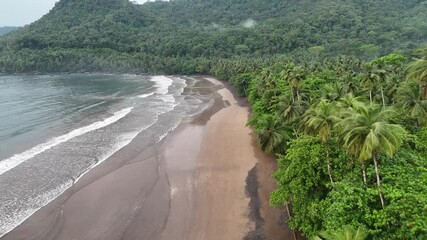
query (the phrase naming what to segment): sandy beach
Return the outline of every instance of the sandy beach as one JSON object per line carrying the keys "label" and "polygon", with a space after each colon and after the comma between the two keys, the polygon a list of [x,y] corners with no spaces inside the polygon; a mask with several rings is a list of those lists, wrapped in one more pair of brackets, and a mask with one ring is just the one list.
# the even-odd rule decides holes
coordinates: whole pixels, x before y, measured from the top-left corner
{"label": "sandy beach", "polygon": [[212,77],[193,77],[200,81],[191,89],[186,89],[187,93],[214,94],[214,105],[200,115],[182,123],[161,142],[144,149],[138,147],[144,136],[137,136],[133,141],[90,172],[57,199],[41,209],[2,239],[65,239],[125,239],[154,240],[159,239],[190,240],[213,239],[229,240],[246,239],[294,239],[291,231],[285,229],[278,223],[283,210],[271,208],[268,203],[268,196],[275,186],[271,174],[276,167],[273,158],[263,153],[258,149],[250,128],[245,126],[249,115],[249,109],[245,101],[233,95],[228,86]]}

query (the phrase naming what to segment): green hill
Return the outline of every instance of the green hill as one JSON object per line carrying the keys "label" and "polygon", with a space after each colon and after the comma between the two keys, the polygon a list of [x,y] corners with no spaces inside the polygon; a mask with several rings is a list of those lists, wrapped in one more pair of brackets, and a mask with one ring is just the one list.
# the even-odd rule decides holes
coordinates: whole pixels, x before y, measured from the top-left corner
{"label": "green hill", "polygon": [[344,55],[355,55],[368,58],[390,52],[411,50],[427,40],[427,27],[426,2],[418,0],[405,1],[401,0],[317,0],[272,0],[268,1],[252,0],[214,0],[178,0],[167,2],[156,1],[138,5],[126,0],[62,0],[46,15],[36,22],[0,40],[0,72],[63,71],[140,71],[151,72],[155,71],[180,72],[180,67],[173,69],[165,61],[181,62],[201,58],[228,58],[237,56],[254,57],[262,57],[276,55],[306,56],[313,52],[327,56]]}
{"label": "green hill", "polygon": [[15,45],[15,49],[22,49],[26,48],[31,49],[62,48],[107,48],[121,50],[125,50],[124,47],[132,44],[133,36],[138,33],[143,25],[141,14],[133,4],[126,0],[102,0],[88,1],[64,0],[57,3],[53,9],[46,15],[34,23],[24,28],[18,33],[10,37],[11,42]]}
{"label": "green hill", "polygon": [[14,31],[20,28],[18,27],[11,27],[8,26],[4,27],[0,27],[0,36],[2,36],[9,33]]}

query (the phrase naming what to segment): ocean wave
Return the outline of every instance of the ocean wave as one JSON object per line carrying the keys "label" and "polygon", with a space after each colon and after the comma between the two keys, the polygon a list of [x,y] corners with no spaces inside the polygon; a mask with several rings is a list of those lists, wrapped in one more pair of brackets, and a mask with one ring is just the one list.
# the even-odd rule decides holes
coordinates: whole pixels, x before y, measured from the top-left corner
{"label": "ocean wave", "polygon": [[166,95],[161,95],[157,97],[162,101],[166,103],[174,103],[175,101],[175,99],[173,95],[169,94],[164,94]]}
{"label": "ocean wave", "polygon": [[138,95],[137,97],[140,98],[145,98],[153,95],[155,93],[153,92],[151,93]]}
{"label": "ocean wave", "polygon": [[182,120],[184,117],[184,115],[181,115],[173,125],[168,129],[167,130],[167,131],[160,135],[157,141],[155,142],[158,143],[163,140],[163,139],[167,137],[167,135],[178,127],[182,121]]}
{"label": "ocean wave", "polygon": [[173,82],[173,80],[172,79],[165,76],[154,76],[149,80],[155,83],[155,85],[153,85],[157,88],[155,92],[155,93],[164,95],[168,93],[169,91],[169,86],[171,86]]}
{"label": "ocean wave", "polygon": [[90,105],[77,110],[78,112],[82,112],[93,108],[103,104],[107,103],[107,101],[103,101],[93,104]]}
{"label": "ocean wave", "polygon": [[37,196],[33,201],[33,206],[37,206],[39,207],[28,208],[28,209],[16,211],[13,215],[7,217],[7,218],[0,215],[0,238],[2,237],[15,228],[21,224],[41,208],[58,197],[58,196],[64,192],[70,187],[74,184],[72,183],[71,179],[61,184],[47,192],[42,193]]}
{"label": "ocean wave", "polygon": [[[60,185],[51,187],[43,182],[43,187],[49,187],[49,191],[35,192],[30,195],[23,207],[13,208],[13,212],[5,212],[2,217],[0,211],[0,237],[19,225],[38,210],[59,196],[89,172],[132,141],[139,134],[147,130],[147,134],[153,142],[157,143],[161,141],[180,124],[184,117],[188,116],[188,108],[202,110],[206,108],[202,101],[187,102],[182,94],[187,85],[185,80],[177,77],[155,76],[150,79],[155,85],[141,90],[138,95],[133,95],[118,107],[119,109],[132,103],[134,107],[129,107],[116,112],[111,116],[101,121],[74,130],[64,135],[53,138],[26,151],[13,156],[0,162],[0,176],[5,177],[13,174],[21,168],[17,168],[7,174],[1,175],[28,160],[28,164],[33,163],[30,159],[38,155],[35,159],[40,158],[51,151],[62,150],[68,145],[77,146],[86,142],[91,143],[98,141],[104,141],[104,136],[109,140],[101,143],[109,145],[102,148],[102,151],[95,151],[88,145],[84,152],[97,153],[93,158],[90,164],[82,165],[76,171],[66,172],[65,178]],[[16,195],[7,200],[15,201]],[[62,143],[59,150],[54,147]],[[62,165],[55,163],[61,171]],[[118,96],[114,95],[105,98],[115,98]],[[27,167],[26,163],[20,167]],[[89,108],[95,106],[90,104]],[[122,121],[118,120],[127,117]]]}
{"label": "ocean wave", "polygon": [[27,209],[21,209],[13,213],[13,215],[5,217],[0,215],[0,238],[21,224],[41,208],[49,203],[54,200],[77,182],[93,169],[102,163],[114,154],[119,151],[124,147],[128,145],[138,134],[146,130],[155,124],[158,120],[157,116],[153,121],[145,125],[140,129],[138,131],[134,131],[121,134],[116,140],[116,142],[107,152],[103,152],[101,155],[97,156],[98,161],[94,164],[87,168],[77,176],[69,176],[66,182],[47,192],[42,193],[38,195],[30,201],[32,207]]}
{"label": "ocean wave", "polygon": [[114,115],[101,121],[96,122],[84,127],[79,128],[72,131],[66,134],[52,139],[47,141],[19,154],[15,154],[15,155],[7,159],[0,161],[0,175],[12,169],[20,164],[49,149],[59,144],[67,141],[71,139],[89,132],[102,128],[111,124],[121,119],[127,115],[132,111],[133,107],[129,107],[121,110],[114,113]]}
{"label": "ocean wave", "polygon": [[115,153],[122,149],[124,147],[128,145],[138,134],[146,130],[152,126],[158,121],[158,117],[156,117],[152,122],[146,125],[137,131],[129,132],[120,135],[118,140],[114,146],[109,149],[109,151],[101,154],[103,155],[96,157],[98,158],[98,162],[85,171],[75,179],[74,183],[78,182],[82,177],[92,169],[96,167],[103,162],[113,155]]}

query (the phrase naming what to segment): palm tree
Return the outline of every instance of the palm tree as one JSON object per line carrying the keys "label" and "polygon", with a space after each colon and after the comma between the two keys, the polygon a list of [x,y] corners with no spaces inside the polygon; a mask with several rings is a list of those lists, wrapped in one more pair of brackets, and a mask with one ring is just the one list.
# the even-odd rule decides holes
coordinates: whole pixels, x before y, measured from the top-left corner
{"label": "palm tree", "polygon": [[362,226],[358,227],[358,229],[355,229],[351,226],[346,226],[342,227],[344,228],[337,231],[329,232],[321,232],[320,234],[321,238],[320,237],[316,237],[313,239],[318,240],[323,240],[321,239],[329,240],[363,240],[367,238],[368,236],[368,229]]}
{"label": "palm tree", "polygon": [[[376,105],[366,106],[361,105],[350,113],[342,120],[341,124],[343,127],[344,141],[344,145],[347,151],[356,155],[361,163],[368,160],[373,160],[374,164],[379,195],[382,207],[384,207],[384,199],[381,190],[381,184],[378,166],[378,154],[384,153],[391,157],[401,145],[403,136],[407,132],[399,125],[391,124],[387,122],[389,114],[393,112],[388,109],[382,109]],[[366,183],[366,177],[364,176],[365,185]]]}
{"label": "palm tree", "polygon": [[292,62],[288,62],[290,63],[287,63],[284,69],[280,73],[280,77],[286,82],[287,82],[291,89],[292,95],[292,101],[295,101],[294,90],[293,90],[291,85],[289,81],[289,80],[291,73],[292,70],[295,66],[296,65]]}
{"label": "palm tree", "polygon": [[288,83],[290,87],[293,94],[292,97],[293,101],[301,101],[300,89],[302,82],[305,78],[305,74],[303,68],[299,66],[295,66],[295,64],[291,62],[287,64],[285,68],[280,74],[283,80]]}
{"label": "palm tree", "polygon": [[355,79],[356,76],[354,72],[349,72],[351,73],[346,73],[343,78],[340,79],[340,82],[342,86],[344,92],[347,93],[357,94],[359,90],[359,86],[360,87],[358,83]]}
{"label": "palm tree", "polygon": [[385,83],[386,85],[388,74],[389,76],[388,70],[387,72],[386,68],[383,63],[379,62],[378,61],[375,65],[374,72],[375,75],[378,80],[378,82],[380,86],[381,97],[383,108],[385,108],[385,103],[384,88]]}
{"label": "palm tree", "polygon": [[284,153],[286,147],[286,143],[288,138],[285,127],[276,119],[278,118],[271,115],[265,115],[260,121],[260,128],[255,130],[259,138],[259,142],[261,149],[268,153]]}
{"label": "palm tree", "polygon": [[423,95],[424,99],[427,99],[427,47],[419,51],[419,54],[420,58],[415,58],[415,60],[409,65],[407,69],[408,73],[407,78],[408,80],[413,79],[425,84],[424,88],[424,92]]}
{"label": "palm tree", "polygon": [[372,93],[375,87],[378,83],[378,80],[374,72],[373,73],[372,65],[369,65],[369,64],[365,66],[360,80],[361,82],[366,88],[369,92],[369,98],[372,105],[373,101]]}
{"label": "palm tree", "polygon": [[392,105],[393,104],[395,103],[394,99],[395,100],[394,96],[395,96],[398,89],[402,81],[401,79],[403,79],[399,74],[393,73],[391,74],[390,74],[387,80],[387,83],[385,87],[385,92],[386,90],[387,95],[391,101]]}
{"label": "palm tree", "polygon": [[424,87],[421,86],[418,82],[414,81],[409,81],[401,86],[398,90],[396,99],[397,99],[398,104],[396,105],[405,110],[409,113],[411,117],[416,118],[418,122],[418,126],[427,126],[427,99],[423,99],[423,91]]}
{"label": "palm tree", "polygon": [[340,99],[344,94],[344,90],[342,85],[336,82],[332,83],[328,83],[323,86],[321,90],[321,92],[322,98],[323,98],[330,101],[336,101]]}
{"label": "palm tree", "polygon": [[356,97],[351,93],[344,95],[337,104],[338,107],[345,110],[351,110],[356,108],[363,104],[360,97]]}
{"label": "palm tree", "polygon": [[[383,108],[385,108],[385,104],[384,87],[383,87],[386,83],[387,78],[389,74],[387,67],[385,63],[382,59],[377,59],[367,64],[365,70],[366,68],[367,72],[363,79],[367,84],[368,82],[368,86],[377,85],[380,87],[381,97]],[[371,98],[372,100],[372,95]]]}
{"label": "palm tree", "polygon": [[326,158],[328,173],[332,186],[334,185],[332,174],[331,164],[329,160],[329,156],[328,141],[330,139],[332,130],[335,124],[339,119],[335,114],[336,112],[335,108],[332,103],[328,101],[323,99],[319,103],[315,108],[312,108],[308,111],[304,120],[304,128],[306,134],[311,134],[320,136],[322,142],[325,146],[326,150]]}
{"label": "palm tree", "polygon": [[277,102],[278,112],[281,119],[284,123],[291,123],[293,122],[304,114],[304,113],[308,108],[308,102],[301,100],[295,100],[291,97],[292,93],[288,94],[286,94],[279,96]]}
{"label": "palm tree", "polygon": [[259,96],[263,96],[265,92],[271,91],[273,87],[271,80],[271,73],[269,69],[263,69],[260,74],[260,78],[256,82],[256,87],[257,93]]}
{"label": "palm tree", "polygon": [[295,93],[298,101],[301,101],[300,88],[305,76],[304,70],[300,67],[296,67],[290,73],[288,80],[290,84],[291,88],[295,90]]}

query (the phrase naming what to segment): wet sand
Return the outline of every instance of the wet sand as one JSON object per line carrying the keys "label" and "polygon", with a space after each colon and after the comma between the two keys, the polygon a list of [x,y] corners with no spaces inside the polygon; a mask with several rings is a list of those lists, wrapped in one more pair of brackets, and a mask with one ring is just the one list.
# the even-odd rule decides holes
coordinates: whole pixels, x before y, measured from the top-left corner
{"label": "wet sand", "polygon": [[260,151],[255,142],[250,129],[244,126],[248,119],[249,109],[242,99],[235,97],[230,90],[220,82],[212,78],[197,77],[201,81],[197,89],[187,89],[186,91],[216,92],[214,105],[199,116],[184,122],[161,142],[144,149],[138,147],[145,136],[137,136],[132,142],[87,174],[74,186],[54,201],[40,210],[17,228],[1,239],[9,239],[139,239],[143,240],[170,239],[178,240],[191,239],[199,240],[204,239],[293,239],[291,232],[285,230],[278,223],[282,210],[268,207],[268,194],[274,187],[274,182],[270,176],[275,167],[274,160]]}

